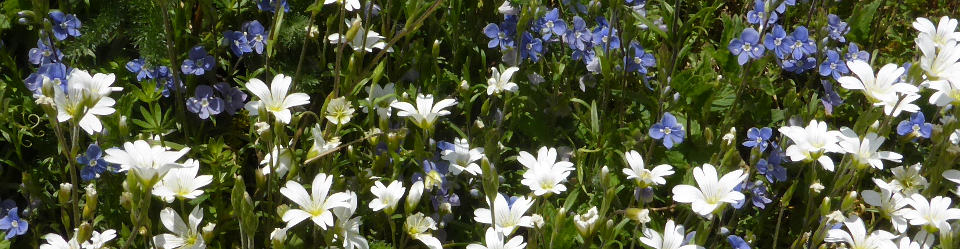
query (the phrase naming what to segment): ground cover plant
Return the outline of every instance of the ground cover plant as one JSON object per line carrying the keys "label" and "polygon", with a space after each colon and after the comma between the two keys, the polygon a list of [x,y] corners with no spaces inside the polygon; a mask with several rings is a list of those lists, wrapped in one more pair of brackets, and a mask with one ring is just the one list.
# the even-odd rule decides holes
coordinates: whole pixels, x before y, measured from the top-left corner
{"label": "ground cover plant", "polygon": [[498,0],[494,1],[268,0],[147,0],[143,1],[71,0],[6,0],[0,6],[0,248],[650,248],[659,249],[722,248],[960,248],[960,166],[960,43],[960,2],[951,0]]}

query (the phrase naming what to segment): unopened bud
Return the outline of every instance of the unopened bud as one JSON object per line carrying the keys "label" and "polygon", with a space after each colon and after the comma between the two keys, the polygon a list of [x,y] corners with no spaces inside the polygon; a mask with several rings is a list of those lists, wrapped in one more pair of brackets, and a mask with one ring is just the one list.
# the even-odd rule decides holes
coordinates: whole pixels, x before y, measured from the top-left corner
{"label": "unopened bud", "polygon": [[120,203],[122,207],[128,210],[132,209],[131,208],[132,202],[132,193],[128,192],[123,192],[120,196]]}
{"label": "unopened bud", "polygon": [[856,191],[850,191],[844,198],[841,204],[841,210],[848,210],[853,206],[856,201],[858,197],[858,195]]}
{"label": "unopened bud", "polygon": [[820,211],[821,215],[825,216],[829,214],[831,210],[831,199],[828,197],[824,197],[824,198],[820,206]]}
{"label": "unopened bud", "polygon": [[438,58],[439,56],[441,40],[434,40],[432,47],[432,55],[434,58]]}
{"label": "unopened bud", "polygon": [[72,184],[68,183],[62,183],[58,192],[58,199],[61,205],[68,205],[70,201],[70,196],[72,188],[73,188]]}
{"label": "unopened bud", "polygon": [[649,215],[649,210],[647,209],[633,208],[629,208],[625,210],[626,214],[626,217],[630,218],[630,219],[640,223],[644,224],[651,221],[651,219]]}
{"label": "unopened bud", "polygon": [[406,200],[406,212],[412,212],[419,205],[420,199],[424,190],[424,183],[421,181],[416,181],[411,187],[408,193]]}
{"label": "unopened bud", "polygon": [[203,227],[202,230],[202,235],[205,241],[211,241],[213,237],[214,233],[213,233],[216,226],[216,224],[214,223],[209,223]]}

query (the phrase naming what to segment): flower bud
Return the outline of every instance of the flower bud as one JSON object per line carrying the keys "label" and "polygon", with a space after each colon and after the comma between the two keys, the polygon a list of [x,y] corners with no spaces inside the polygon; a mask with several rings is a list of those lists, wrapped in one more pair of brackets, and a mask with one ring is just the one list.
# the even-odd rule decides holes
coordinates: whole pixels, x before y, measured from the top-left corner
{"label": "flower bud", "polygon": [[123,192],[120,196],[120,203],[122,207],[128,210],[132,209],[131,208],[132,202],[132,193],[128,192]]}
{"label": "flower bud", "polygon": [[439,40],[434,40],[431,51],[433,58],[439,58],[440,47],[441,41]]}
{"label": "flower bud", "polygon": [[72,184],[68,183],[62,183],[58,192],[58,199],[60,203],[60,204],[65,206],[69,204],[71,197],[70,198],[72,188],[73,188]]}
{"label": "flower bud", "polygon": [[214,223],[209,223],[203,227],[202,230],[202,235],[205,241],[211,241],[213,237],[214,233],[213,233],[216,226],[216,224]]}
{"label": "flower bud", "polygon": [[577,229],[581,236],[586,240],[595,230],[597,222],[599,219],[597,208],[594,206],[582,215],[578,214],[574,216],[574,222]]}
{"label": "flower bud", "polygon": [[127,123],[127,116],[125,116],[121,115],[118,120],[118,131],[121,136],[125,136],[130,133],[129,132],[129,127]]}
{"label": "flower bud", "polygon": [[86,241],[90,239],[93,231],[92,225],[89,222],[86,221],[82,222],[75,236],[76,236],[77,241]]}
{"label": "flower bud", "polygon": [[856,191],[850,191],[844,198],[841,204],[841,210],[848,210],[853,206],[856,201],[858,197],[858,195]]}
{"label": "flower bud", "polygon": [[287,229],[286,227],[282,227],[280,228],[276,228],[270,233],[270,237],[271,241],[274,246],[274,248],[282,248],[287,237],[286,235]]}
{"label": "flower bud", "polygon": [[542,228],[544,224],[544,220],[542,216],[538,214],[535,214],[531,215],[531,221],[533,224],[535,228]]}
{"label": "flower bud", "polygon": [[820,206],[820,211],[821,215],[826,216],[831,210],[831,199],[828,197],[824,197],[824,198]]}
{"label": "flower bud", "polygon": [[466,80],[462,80],[459,86],[461,90],[465,91],[469,90],[470,86],[469,84]]}
{"label": "flower bud", "polygon": [[414,210],[419,205],[420,199],[424,190],[424,183],[421,181],[416,181],[411,187],[408,193],[406,200],[406,212],[410,212]]}
{"label": "flower bud", "polygon": [[817,181],[810,185],[810,189],[813,194],[820,194],[821,192],[825,187],[818,181]]}
{"label": "flower bud", "polygon": [[649,210],[647,209],[633,208],[629,208],[627,209],[626,210],[626,217],[630,218],[630,219],[640,223],[644,224],[651,221],[651,219],[649,215]]}
{"label": "flower bud", "polygon": [[605,187],[607,182],[608,182],[609,170],[608,166],[604,165],[601,169],[598,176],[601,182]]}
{"label": "flower bud", "polygon": [[84,205],[83,212],[83,219],[94,219],[94,214],[96,210],[98,202],[98,194],[92,183],[86,187],[85,199],[86,201]]}

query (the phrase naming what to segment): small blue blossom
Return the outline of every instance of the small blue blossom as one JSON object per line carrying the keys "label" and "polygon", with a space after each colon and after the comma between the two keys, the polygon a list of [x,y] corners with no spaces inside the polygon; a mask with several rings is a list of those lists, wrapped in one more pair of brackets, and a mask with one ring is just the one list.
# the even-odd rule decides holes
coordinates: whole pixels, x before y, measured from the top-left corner
{"label": "small blue blossom", "polygon": [[733,208],[740,209],[746,207],[748,203],[756,207],[761,209],[765,209],[765,205],[770,203],[773,201],[767,197],[768,193],[766,188],[761,181],[752,182],[746,181],[736,186],[733,190],[742,192],[746,196],[750,196],[749,202],[745,199],[732,204]]}
{"label": "small blue blossom", "polygon": [[[156,88],[159,89],[163,86],[162,94],[165,98],[170,96],[170,90],[174,89],[174,85],[172,71],[166,66],[160,66],[155,70],[153,72],[153,78],[156,80],[157,84]],[[179,86],[181,90],[185,87],[181,80]]]}
{"label": "small blue blossom", "polygon": [[78,37],[82,34],[79,31],[81,24],[80,20],[73,14],[68,15],[58,10],[54,10],[49,13],[49,16],[52,21],[52,28],[54,32],[54,35],[57,40],[64,40],[70,36]]}
{"label": "small blue blossom", "polygon": [[596,52],[592,49],[585,49],[583,50],[573,49],[572,59],[581,61],[585,64],[588,64],[596,58]]}
{"label": "small blue blossom", "polygon": [[747,16],[747,20],[749,24],[759,25],[763,23],[765,18],[767,24],[773,24],[777,22],[778,16],[776,12],[766,13],[766,5],[764,0],[755,0],[754,5],[754,9],[748,12]]}
{"label": "small blue blossom", "polygon": [[419,173],[415,173],[413,176],[413,181],[423,181],[425,189],[429,190],[435,187],[441,187],[446,180],[446,176],[449,171],[449,163],[443,160],[423,160],[423,174]]}
{"label": "small blue blossom", "polygon": [[606,25],[602,25],[597,27],[593,33],[592,41],[594,41],[595,46],[599,46],[602,50],[607,51],[610,49],[620,49],[620,40],[616,33],[618,31]]}
{"label": "small blue blossom", "polygon": [[799,60],[805,56],[810,55],[816,52],[817,48],[815,44],[809,37],[808,31],[806,27],[800,26],[794,30],[791,34],[793,42],[792,44],[789,44],[792,51],[793,59]]}
{"label": "small blue blossom", "polygon": [[259,21],[255,20],[243,24],[242,27],[243,31],[246,35],[250,47],[258,54],[262,54],[264,49],[267,44],[266,34],[267,34],[262,24]]}
{"label": "small blue blossom", "polygon": [[97,144],[90,144],[85,154],[77,156],[77,162],[83,166],[80,172],[81,179],[84,181],[89,181],[98,178],[106,172],[107,172],[109,165],[103,158],[103,152]]}
{"label": "small blue blossom", "polygon": [[41,38],[37,42],[37,47],[30,49],[28,55],[30,63],[36,65],[58,62],[62,59],[63,55],[59,50],[55,50],[50,46]]}
{"label": "small blue blossom", "polygon": [[206,72],[213,70],[216,62],[213,56],[209,55],[205,49],[201,46],[194,46],[189,53],[189,58],[184,60],[181,69],[184,74],[190,74],[200,76],[206,74]]}
{"label": "small blue blossom", "polygon": [[625,0],[624,4],[628,6],[632,6],[645,5],[646,4],[646,0]]}
{"label": "small blue blossom", "polygon": [[820,76],[831,76],[835,79],[839,79],[843,74],[847,74],[850,72],[846,65],[840,58],[839,53],[833,50],[826,51],[827,57],[820,66],[819,70]]}
{"label": "small blue blossom", "polygon": [[514,46],[513,33],[515,29],[511,29],[492,23],[490,23],[485,27],[483,31],[486,37],[491,39],[488,43],[488,48],[493,48],[498,47],[502,50],[506,50],[506,49]]}
{"label": "small blue blossom", "polygon": [[682,143],[685,136],[685,131],[682,126],[678,123],[676,118],[668,112],[665,113],[660,122],[653,125],[649,130],[649,134],[653,139],[662,140],[662,142],[667,149],[671,149],[674,145]]}
{"label": "small blue blossom", "polygon": [[572,29],[568,31],[565,35],[563,39],[571,49],[578,50],[586,50],[586,48],[590,47],[590,43],[592,38],[591,32],[587,29],[585,21],[579,16],[575,16],[573,19],[573,25]]}
{"label": "small blue blossom", "polygon": [[207,85],[198,85],[195,90],[195,96],[188,99],[186,106],[189,111],[198,114],[200,119],[206,119],[213,115],[219,114],[223,109],[223,100],[213,95],[213,88]]}
{"label": "small blue blossom", "polygon": [[142,81],[144,79],[148,79],[153,78],[153,71],[146,67],[144,58],[139,58],[130,61],[126,63],[125,68],[132,73],[135,73],[138,81]]}
{"label": "small blue blossom", "polygon": [[925,122],[925,118],[923,113],[918,111],[910,116],[909,120],[904,120],[899,123],[897,127],[897,133],[901,136],[910,136],[916,138],[929,138],[932,134],[933,124]]}
{"label": "small blue blossom", "polygon": [[753,127],[748,130],[747,135],[748,139],[742,143],[742,145],[751,148],[758,148],[761,152],[765,152],[769,144],[770,139],[772,136],[772,129],[768,127],[760,128]]}
{"label": "small blue blossom", "polygon": [[764,41],[765,48],[768,50],[773,51],[777,58],[782,59],[791,52],[790,44],[794,43],[792,37],[786,35],[787,34],[781,25],[775,25],[772,30],[772,31],[766,34]]}
{"label": "small blue blossom", "polygon": [[24,81],[24,82],[28,89],[35,95],[42,95],[41,89],[43,84],[43,80],[44,76],[48,78],[56,85],[60,86],[62,91],[67,92],[67,77],[71,69],[61,63],[48,63],[40,66],[37,72],[30,74]]}
{"label": "small blue blossom", "polygon": [[[870,58],[870,54],[866,51],[861,51],[856,43],[851,42],[849,45],[847,49],[847,53],[844,60],[848,61],[863,60],[861,61],[869,62]],[[910,70],[905,70],[908,71]]]}
{"label": "small blue blossom", "polygon": [[833,14],[828,14],[828,23],[827,28],[829,32],[828,37],[832,39],[842,43],[846,42],[845,35],[849,32],[850,28],[849,28],[847,23],[842,21],[839,17]]}
{"label": "small blue blossom", "polygon": [[214,84],[214,88],[219,92],[222,97],[223,103],[223,109],[222,111],[227,113],[230,115],[234,115],[238,111],[244,108],[248,95],[236,87],[231,87],[228,83],[222,82],[215,85]]}
{"label": "small blue blossom", "polygon": [[627,51],[630,51],[632,56],[625,57],[625,61],[626,67],[627,72],[637,72],[645,76],[648,72],[648,68],[656,66],[656,59],[652,54],[645,52],[641,45],[635,41],[630,42],[630,49]]}
{"label": "small blue blossom", "polygon": [[755,166],[759,174],[764,175],[770,183],[781,182],[785,181],[787,178],[787,172],[784,167],[780,165],[783,162],[781,152],[778,150],[772,150],[768,158],[769,159],[760,159]]}
{"label": "small blue blossom", "polygon": [[529,59],[534,62],[537,62],[539,59],[543,48],[541,39],[533,37],[529,32],[524,32],[522,36],[522,41],[520,50],[521,58],[525,59]]}
{"label": "small blue blossom", "polygon": [[550,41],[554,36],[561,37],[566,33],[567,29],[567,25],[563,20],[559,18],[559,12],[557,8],[555,8],[545,14],[545,16],[537,21],[537,25],[539,32],[542,37],[543,41]]}
{"label": "small blue blossom", "polygon": [[747,28],[743,30],[739,39],[733,39],[728,46],[728,48],[733,55],[738,55],[738,65],[744,65],[750,59],[758,59],[762,57],[765,48],[759,44],[759,34],[754,28]]}
{"label": "small blue blossom", "polygon": [[573,10],[574,13],[587,14],[587,6],[584,5],[580,3],[580,0],[564,0],[561,2],[564,7],[569,10]]}
{"label": "small blue blossom", "polygon": [[774,10],[778,13],[782,14],[786,11],[786,7],[789,6],[795,6],[796,4],[796,0],[785,0]]}
{"label": "small blue blossom", "polygon": [[239,57],[245,54],[253,51],[252,47],[243,32],[233,31],[224,31],[224,40],[230,48],[234,55]]}
{"label": "small blue blossom", "polygon": [[751,249],[751,248],[747,242],[742,238],[738,236],[734,235],[730,235],[726,237],[729,244],[730,244],[733,249]]}
{"label": "small blue blossom", "polygon": [[785,59],[781,61],[781,65],[783,69],[789,72],[800,74],[806,71],[814,68],[817,66],[816,59],[809,56],[804,55],[801,59],[795,59],[789,56]]}
{"label": "small blue blossom", "polygon": [[26,233],[29,227],[29,223],[20,218],[18,214],[18,208],[13,208],[8,211],[7,215],[0,219],[0,230],[5,230],[6,234],[5,239],[8,240],[16,236],[22,235]]}
{"label": "small blue blossom", "polygon": [[[260,11],[266,11],[275,13],[276,10],[277,0],[258,0],[257,2],[257,6]],[[290,10],[286,0],[278,0],[282,3],[280,3],[283,7],[284,8],[284,12],[289,12]]]}
{"label": "small blue blossom", "polygon": [[821,80],[822,85],[824,88],[825,93],[821,100],[822,104],[824,105],[825,111],[827,115],[832,115],[832,111],[834,106],[838,106],[843,103],[842,99],[833,88],[833,85],[829,81],[825,80]]}

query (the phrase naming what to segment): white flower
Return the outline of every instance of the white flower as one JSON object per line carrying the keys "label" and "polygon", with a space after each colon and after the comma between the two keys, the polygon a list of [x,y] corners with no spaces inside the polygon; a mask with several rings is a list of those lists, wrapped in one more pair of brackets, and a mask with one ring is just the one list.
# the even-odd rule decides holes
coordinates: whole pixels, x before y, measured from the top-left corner
{"label": "white flower", "polygon": [[924,196],[915,193],[907,200],[912,209],[906,209],[903,216],[910,221],[910,225],[925,225],[946,231],[950,231],[951,227],[948,221],[953,220],[960,219],[960,209],[955,208],[951,208],[951,199],[943,196],[937,196],[928,201]]}
{"label": "white flower", "polygon": [[462,172],[466,172],[472,175],[481,175],[481,169],[477,163],[474,162],[483,158],[483,148],[471,148],[467,140],[468,139],[456,138],[452,144],[452,150],[443,150],[441,153],[441,158],[448,161],[450,165],[450,172],[454,175],[458,175]]}
{"label": "white flower", "polygon": [[545,222],[545,221],[541,215],[537,214],[532,214],[531,217],[531,221],[536,228],[541,228],[544,226]]}
{"label": "white flower", "polygon": [[493,228],[487,228],[485,235],[485,245],[477,244],[471,244],[466,247],[466,249],[521,249],[526,248],[526,244],[523,240],[522,236],[517,236],[509,239],[504,235],[498,232]]}
{"label": "white flower", "polygon": [[[108,96],[110,92],[123,90],[119,87],[109,87],[115,80],[114,74],[96,74],[92,76],[85,71],[78,69],[73,69],[67,79],[68,82],[66,92],[59,86],[54,87],[54,102],[57,108],[57,121],[64,122],[72,119],[77,120],[77,124],[86,132],[91,135],[102,130],[102,124],[96,116],[109,115],[115,112],[113,105],[117,102]],[[44,84],[55,84],[45,77]]]}
{"label": "white flower", "polygon": [[643,230],[644,237],[640,237],[640,241],[644,244],[655,249],[701,249],[704,247],[690,244],[684,246],[685,229],[683,225],[676,225],[672,219],[666,222],[663,235],[653,229],[645,228]]}
{"label": "white flower", "polygon": [[626,211],[626,216],[631,219],[640,223],[643,224],[647,223],[651,221],[651,217],[649,215],[649,210],[647,209],[633,208],[627,208]]}
{"label": "white flower", "polygon": [[[351,46],[355,50],[363,50],[367,52],[372,52],[374,48],[381,49],[381,50],[385,48],[387,44],[382,40],[385,38],[378,33],[372,30],[367,30],[362,27],[362,19],[358,16],[351,20],[345,20],[346,25],[348,30],[354,29],[355,25],[356,32],[352,37],[348,37],[349,33],[346,35],[342,35],[338,33],[331,34],[326,38],[331,44],[346,43]],[[393,48],[388,48],[386,52],[393,52]],[[356,0],[346,0],[349,1],[358,1]],[[326,0],[330,2],[334,0]]]}
{"label": "white flower", "polygon": [[599,217],[598,211],[596,206],[592,206],[586,213],[582,214],[578,214],[574,216],[574,223],[579,233],[585,238],[589,235],[595,230]]}
{"label": "white flower", "polygon": [[778,130],[785,136],[789,137],[794,143],[786,149],[786,155],[794,162],[806,160],[817,160],[823,168],[829,171],[834,171],[834,163],[831,158],[822,154],[826,152],[831,152],[835,153],[844,151],[838,144],[839,131],[828,131],[826,122],[811,120],[807,127],[791,126],[784,126]]}
{"label": "white flower", "polygon": [[[534,201],[528,197],[517,197],[511,205],[502,194],[497,193],[493,205],[493,212],[494,229],[499,232],[508,235],[512,234],[518,227],[533,227],[533,223],[530,216],[525,216],[525,214],[532,205]],[[487,224],[491,224],[491,213],[490,209],[484,208],[479,208],[474,211],[474,220],[481,223]]]}
{"label": "white flower", "polygon": [[823,241],[832,242],[844,242],[852,249],[896,249],[897,245],[891,240],[897,237],[886,231],[880,230],[874,231],[868,235],[863,222],[858,216],[850,216],[844,223],[847,228],[848,232],[841,229],[833,229],[829,230],[827,236]]}
{"label": "white flower", "polygon": [[283,147],[275,146],[272,151],[268,154],[264,155],[263,159],[259,164],[263,166],[260,170],[262,175],[267,175],[271,174],[271,167],[276,167],[276,171],[281,175],[285,174],[289,170],[289,166],[293,164],[292,163],[293,152]]}
{"label": "white flower", "polygon": [[527,186],[533,191],[535,195],[540,196],[550,193],[558,194],[566,190],[566,187],[562,184],[574,169],[572,163],[567,161],[557,161],[557,150],[553,148],[544,147],[539,148],[537,157],[535,159],[529,152],[521,151],[517,160],[528,169],[523,174],[523,179],[520,183]]}
{"label": "white flower", "polygon": [[106,155],[103,159],[108,162],[120,165],[120,172],[131,170],[143,181],[150,186],[165,175],[171,169],[184,167],[175,162],[188,152],[190,148],[184,148],[178,151],[168,151],[168,148],[157,145],[152,146],[142,139],[137,141],[124,143],[123,149],[115,148],[105,149]]}
{"label": "white flower", "polygon": [[85,249],[97,249],[101,248],[108,242],[117,237],[116,231],[112,229],[108,229],[101,233],[96,231],[92,231],[91,238],[87,241],[82,243],[81,247]]}
{"label": "white flower", "polygon": [[334,207],[332,211],[338,219],[335,226],[337,231],[336,238],[343,242],[343,248],[348,249],[358,248],[361,249],[365,249],[369,248],[368,242],[360,233],[360,225],[362,225],[360,217],[352,217],[358,207],[357,203],[358,199],[356,193],[347,190],[346,194],[349,198],[347,206],[339,207]]}
{"label": "white flower", "polygon": [[41,249],[81,249],[81,245],[77,242],[75,236],[68,241],[64,240],[64,238],[58,234],[50,233],[43,236],[43,237],[47,242],[39,247]]}
{"label": "white flower", "polygon": [[839,145],[846,152],[851,154],[858,165],[864,166],[869,165],[877,169],[883,170],[883,166],[881,159],[899,163],[903,157],[897,153],[889,151],[877,151],[885,140],[885,137],[880,137],[875,133],[869,133],[861,140],[857,134],[852,129],[845,127],[841,127],[840,132],[841,133]]}
{"label": "white flower", "polygon": [[159,248],[170,249],[176,248],[183,249],[201,249],[205,248],[205,243],[203,237],[197,228],[203,218],[203,210],[197,205],[189,215],[188,219],[189,227],[175,210],[169,207],[162,209],[160,215],[161,221],[164,227],[173,234],[167,233],[154,236],[153,241]]}
{"label": "white flower", "polygon": [[431,249],[442,249],[442,243],[428,231],[435,230],[437,229],[435,221],[432,218],[424,216],[424,214],[418,212],[418,213],[411,215],[406,218],[405,227],[406,232],[413,238],[419,240]]}
{"label": "white flower", "polygon": [[406,206],[407,210],[414,210],[419,203],[421,197],[424,190],[424,185],[423,181],[417,181],[411,185],[411,187],[407,195],[406,200]]}
{"label": "white flower", "polygon": [[445,116],[450,114],[450,111],[444,110],[448,107],[456,105],[457,101],[453,99],[444,99],[434,103],[434,99],[433,95],[427,94],[428,95],[418,94],[415,108],[411,103],[403,102],[393,102],[390,106],[399,110],[396,116],[407,117],[419,127],[425,130],[432,130],[437,118],[441,116]]}
{"label": "white flower", "polygon": [[286,240],[286,233],[289,228],[287,227],[282,227],[278,228],[275,228],[270,234],[270,239],[275,242],[282,242]]}
{"label": "white flower", "polygon": [[941,46],[945,44],[949,41],[960,41],[960,32],[956,32],[958,21],[943,15],[940,20],[938,25],[936,27],[929,19],[922,17],[916,18],[912,25],[915,29],[919,31],[918,39],[925,39],[938,46]]}
{"label": "white flower", "polygon": [[[324,139],[322,130],[319,124],[315,124],[311,131],[313,142],[312,146],[308,151],[306,157],[305,163],[309,163],[334,150],[341,144],[339,137],[333,137],[328,141]],[[281,161],[286,158],[281,157]],[[291,159],[287,159],[288,161]]]}
{"label": "white flower", "polygon": [[319,173],[313,180],[311,186],[311,193],[308,193],[301,184],[293,181],[288,181],[284,187],[280,189],[281,193],[300,207],[299,209],[290,209],[283,214],[282,220],[286,222],[288,228],[298,224],[302,221],[309,218],[322,229],[326,230],[327,227],[333,225],[333,216],[330,211],[331,208],[338,207],[342,207],[350,205],[347,201],[349,200],[350,196],[344,193],[337,193],[327,196],[333,181],[333,176],[329,176],[323,173]]}
{"label": "white flower", "polygon": [[492,72],[492,76],[487,81],[488,85],[487,90],[487,95],[499,94],[504,91],[512,92],[516,92],[518,89],[518,85],[510,80],[515,73],[520,69],[517,67],[509,67],[501,74],[496,67],[491,67]]}
{"label": "white flower", "polygon": [[[919,98],[917,87],[907,83],[897,83],[898,79],[904,73],[905,69],[894,64],[887,64],[880,69],[875,76],[873,70],[867,62],[860,60],[847,61],[848,68],[858,77],[848,76],[844,76],[838,79],[841,87],[852,90],[863,90],[864,94],[870,102],[877,106],[883,106],[885,115],[898,116],[901,111],[915,112],[920,108],[911,102]],[[902,94],[904,99],[900,100]]]}
{"label": "white flower", "polygon": [[402,198],[406,188],[402,186],[401,182],[395,180],[385,187],[381,182],[375,182],[375,186],[371,187],[370,191],[376,198],[369,202],[368,206],[374,211],[384,210],[388,215],[393,213],[395,210],[400,198]]}
{"label": "white flower", "polygon": [[741,169],[730,172],[719,178],[716,170],[714,166],[710,164],[703,164],[703,166],[694,168],[693,174],[699,188],[689,185],[678,185],[673,188],[673,198],[676,202],[692,204],[692,210],[702,216],[708,216],[719,206],[724,203],[735,203],[746,198],[742,193],[733,190],[736,186],[744,181],[747,177]]}
{"label": "white flower", "polygon": [[[368,96],[366,100],[369,104],[374,106],[380,119],[386,119],[391,117],[391,105],[396,101],[394,85],[393,83],[389,83],[382,87],[378,84],[372,82],[371,85],[367,90]],[[364,112],[368,112],[366,104],[363,107]]]}
{"label": "white flower", "polygon": [[630,168],[625,168],[621,171],[627,176],[627,179],[634,179],[637,185],[642,187],[662,185],[666,183],[664,176],[668,176],[673,174],[672,166],[665,164],[658,165],[651,170],[645,168],[645,164],[641,156],[638,152],[632,150],[625,153],[625,158]]}
{"label": "white flower", "polygon": [[911,195],[926,188],[929,182],[920,174],[921,163],[917,163],[907,167],[901,166],[890,169],[894,177],[890,184],[895,188],[902,192],[905,195]]}
{"label": "white flower", "polygon": [[308,95],[303,93],[298,93],[288,94],[289,88],[293,78],[278,73],[273,79],[269,89],[264,82],[257,78],[253,78],[246,84],[246,88],[253,94],[257,96],[260,100],[248,102],[245,107],[249,112],[250,117],[259,115],[259,110],[262,108],[271,113],[276,117],[278,121],[284,124],[289,124],[292,115],[289,108],[302,105],[308,104],[310,99]]}
{"label": "white flower", "polygon": [[339,125],[343,125],[349,122],[351,119],[355,110],[352,106],[352,104],[343,97],[339,97],[331,100],[328,102],[326,110],[327,114],[326,119],[330,121],[331,123]]}
{"label": "white flower", "polygon": [[188,159],[184,164],[185,168],[171,169],[166,176],[165,175],[159,184],[154,186],[152,193],[168,203],[172,203],[174,199],[178,198],[193,199],[204,193],[200,188],[209,184],[212,182],[212,175],[203,175],[197,176],[199,168],[199,161],[192,159]]}
{"label": "white flower", "polygon": [[923,54],[920,58],[919,66],[924,70],[926,77],[922,85],[937,91],[930,97],[929,102],[938,106],[944,106],[960,100],[960,89],[958,89],[960,82],[960,58],[960,45],[955,41],[951,41],[944,45],[938,51],[929,43],[921,43],[918,39],[918,46]]}
{"label": "white flower", "polygon": [[866,203],[878,209],[883,216],[888,218],[891,222],[893,227],[899,232],[902,233],[906,231],[908,225],[907,220],[903,217],[908,201],[898,191],[888,184],[878,179],[874,179],[874,181],[882,191],[878,192],[873,190],[865,190],[861,192],[861,196]]}
{"label": "white flower", "polygon": [[324,5],[335,3],[342,4],[345,10],[350,11],[360,9],[360,4],[359,0],[324,0]]}

